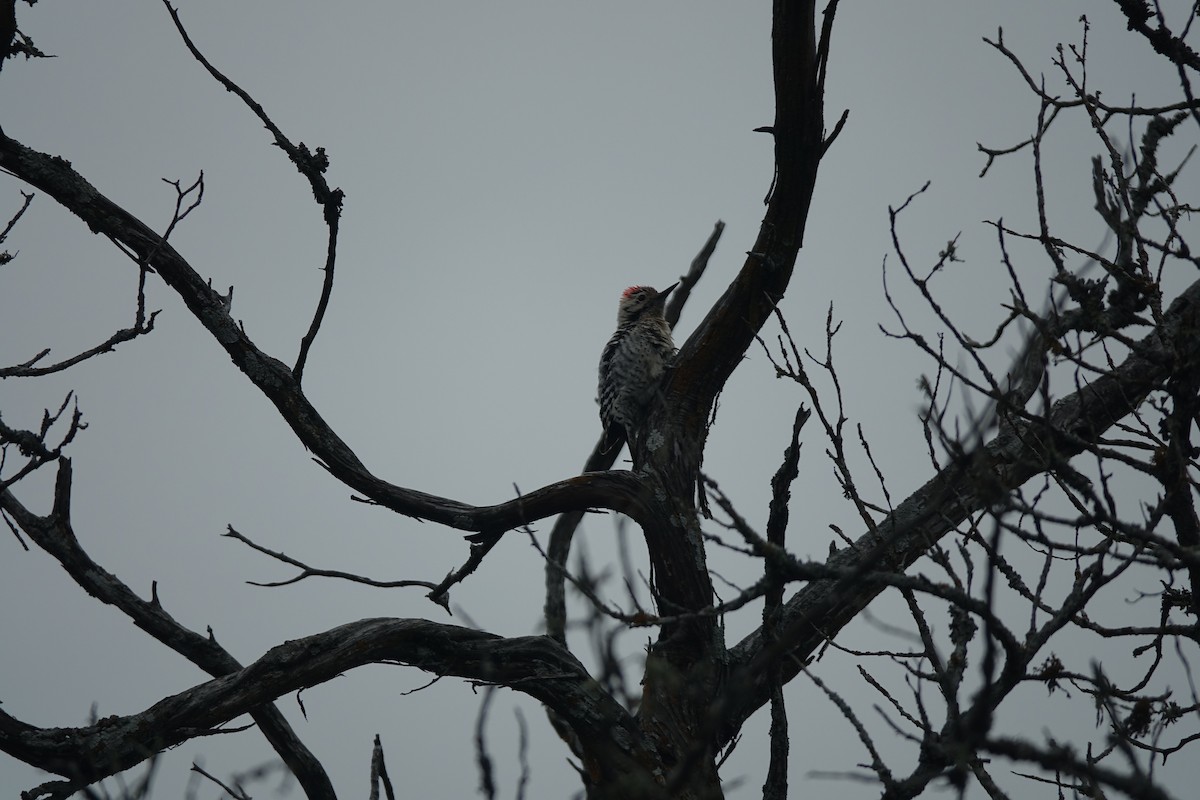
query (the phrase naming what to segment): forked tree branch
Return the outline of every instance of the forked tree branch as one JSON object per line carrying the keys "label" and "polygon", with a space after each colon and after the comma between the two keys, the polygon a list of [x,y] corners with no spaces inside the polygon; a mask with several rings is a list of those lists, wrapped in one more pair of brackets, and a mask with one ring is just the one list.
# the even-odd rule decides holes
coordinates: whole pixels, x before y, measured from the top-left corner
{"label": "forked tree branch", "polygon": [[[802,240],[823,149],[823,83],[827,48],[819,52],[815,34],[815,3],[776,1],[772,35],[776,116],[771,130],[775,146],[776,177],[758,237],[739,274],[682,347],[666,390],[666,408],[684,420],[689,432],[702,437],[708,413],[716,397],[787,290]],[[836,3],[829,4],[822,35],[829,37]]]}
{"label": "forked tree branch", "polygon": [[234,93],[259,119],[273,136],[277,145],[309,183],[315,200],[323,208],[323,215],[328,231],[322,291],[309,328],[302,339],[297,359],[292,371],[296,383],[301,384],[308,356],[326,313],[333,288],[341,210],[345,195],[341,188],[331,188],[324,175],[329,163],[324,148],[318,147],[314,154],[304,143],[294,144],[270,118],[263,107],[246,91],[212,65],[190,38],[177,11],[168,0],[162,0],[188,50],[210,75],[228,91]]}
{"label": "forked tree branch", "polygon": [[[640,458],[662,483],[662,492],[672,504],[666,515],[643,527],[656,581],[657,599],[671,613],[697,612],[712,604],[712,591],[697,520],[701,512],[691,501],[697,494],[711,413],[717,397],[787,290],[801,244],[823,149],[823,84],[827,51],[819,48],[816,33],[816,2],[777,0],[773,6],[772,55],[776,109],[771,131],[775,147],[775,177],[757,239],[739,273],[680,349],[658,401],[651,408],[644,428],[664,437],[664,445]],[[658,641],[672,640],[674,667],[682,672],[719,655],[711,621],[699,619],[690,626],[663,625]],[[822,41],[829,37],[836,2],[827,7]]]}
{"label": "forked tree branch", "polygon": [[[545,573],[546,595],[544,606],[544,618],[548,635],[565,644],[566,620],[566,566],[573,538],[585,512],[581,509],[562,514],[556,519],[548,541]],[[725,222],[718,220],[709,236],[692,261],[686,274],[681,277],[665,309],[665,316],[672,329],[676,325],[693,288],[703,277],[725,227]],[[585,473],[611,469],[621,452],[620,448],[603,448],[604,438],[601,434],[583,468]]]}

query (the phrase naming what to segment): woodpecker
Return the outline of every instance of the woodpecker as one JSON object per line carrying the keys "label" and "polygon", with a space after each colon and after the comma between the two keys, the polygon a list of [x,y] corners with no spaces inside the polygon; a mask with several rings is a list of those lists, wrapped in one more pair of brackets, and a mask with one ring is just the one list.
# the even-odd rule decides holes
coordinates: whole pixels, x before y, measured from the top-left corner
{"label": "woodpecker", "polygon": [[665,300],[677,284],[673,284],[660,292],[648,286],[631,286],[622,293],[618,306],[617,329],[604,348],[600,361],[598,390],[601,420],[604,426],[603,451],[608,452],[626,440],[633,442],[643,421],[647,406],[653,398],[661,377],[675,352],[670,327],[664,316]]}

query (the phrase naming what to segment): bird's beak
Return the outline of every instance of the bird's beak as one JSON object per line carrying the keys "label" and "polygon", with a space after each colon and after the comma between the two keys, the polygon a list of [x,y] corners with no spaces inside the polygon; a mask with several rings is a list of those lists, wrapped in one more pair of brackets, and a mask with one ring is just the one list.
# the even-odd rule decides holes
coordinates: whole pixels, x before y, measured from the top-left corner
{"label": "bird's beak", "polygon": [[661,291],[655,299],[655,304],[658,305],[664,304],[669,294],[678,286],[678,281],[677,283],[672,284]]}

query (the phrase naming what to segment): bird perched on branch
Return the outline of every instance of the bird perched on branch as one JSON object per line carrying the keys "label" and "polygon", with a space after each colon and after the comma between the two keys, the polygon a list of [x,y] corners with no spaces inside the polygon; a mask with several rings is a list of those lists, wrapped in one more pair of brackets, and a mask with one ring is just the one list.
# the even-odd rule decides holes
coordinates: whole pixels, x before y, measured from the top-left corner
{"label": "bird perched on branch", "polygon": [[601,419],[604,426],[603,451],[607,453],[627,440],[632,444],[644,420],[647,407],[653,397],[663,373],[675,353],[670,327],[664,316],[665,301],[677,284],[673,284],[660,292],[648,286],[631,286],[622,293],[618,307],[617,328],[605,347],[600,360],[598,389]]}

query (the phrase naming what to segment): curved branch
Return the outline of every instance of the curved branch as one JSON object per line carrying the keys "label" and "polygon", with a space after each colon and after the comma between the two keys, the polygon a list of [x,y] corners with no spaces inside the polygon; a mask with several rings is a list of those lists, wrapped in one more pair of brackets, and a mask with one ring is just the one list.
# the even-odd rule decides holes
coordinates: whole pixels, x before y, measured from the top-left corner
{"label": "curved branch", "polygon": [[[0,749],[24,762],[78,782],[94,782],[138,764],[154,753],[210,731],[287,693],[321,684],[355,668],[372,663],[403,663],[437,675],[453,675],[507,687],[528,694],[554,709],[580,736],[591,750],[619,754],[618,740],[635,753],[643,751],[642,738],[628,713],[597,684],[573,655],[548,637],[531,636],[506,639],[489,633],[422,620],[381,618],[362,620],[276,646],[246,668],[173,695],[134,715],[109,717],[84,728],[37,728],[0,711]],[[633,763],[627,752],[623,760]]]}
{"label": "curved branch", "polygon": [[563,512],[593,507],[619,511],[637,519],[644,518],[649,498],[641,480],[631,473],[621,471],[588,473],[560,481],[504,503],[490,506],[475,506],[391,484],[373,475],[306,398],[295,375],[284,363],[260,350],[231,317],[220,294],[214,291],[172,246],[134,216],[101,194],[63,159],[36,151],[0,133],[0,167],[47,193],[96,232],[107,235],[149,262],[229,355],[237,367],[271,401],[298,438],[335,477],[374,502],[402,514],[440,523],[459,530],[495,534]]}

